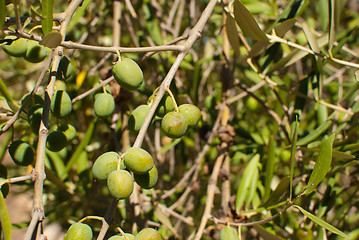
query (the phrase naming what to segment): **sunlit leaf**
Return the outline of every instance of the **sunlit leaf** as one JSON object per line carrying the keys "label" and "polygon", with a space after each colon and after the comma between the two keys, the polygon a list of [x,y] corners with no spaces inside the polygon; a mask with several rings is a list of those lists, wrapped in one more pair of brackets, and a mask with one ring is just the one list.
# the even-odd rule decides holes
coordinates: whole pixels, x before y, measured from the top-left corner
{"label": "sunlit leaf", "polygon": [[317,128],[311,132],[311,133],[306,136],[302,138],[297,142],[297,146],[300,146],[305,145],[315,140],[329,128],[332,124],[332,120],[327,120]]}
{"label": "sunlit leaf", "polygon": [[265,166],[265,195],[264,200],[268,199],[269,196],[271,191],[271,185],[274,172],[274,166],[276,161],[275,152],[276,143],[272,135],[269,140],[268,149],[267,160]]}
{"label": "sunlit leaf", "polygon": [[297,205],[294,205],[294,207],[298,208],[301,212],[311,220],[317,224],[323,227],[331,232],[336,234],[346,239],[350,239],[350,237],[335,227],[331,225],[325,221],[309,212],[305,210],[301,207]]}
{"label": "sunlit leaf", "polygon": [[284,194],[288,193],[288,188],[290,184],[290,176],[288,176],[281,179],[281,180],[275,189],[271,194],[268,199],[263,205],[265,207],[271,206],[272,205],[280,201]]}
{"label": "sunlit leaf", "polygon": [[275,28],[275,32],[277,36],[281,37],[286,33],[293,27],[297,20],[295,18],[291,18],[282,22],[277,26]]}
{"label": "sunlit leaf", "polygon": [[11,222],[10,218],[6,205],[5,200],[1,191],[0,192],[0,220],[2,231],[2,235],[3,233],[4,240],[11,240],[12,230]]}
{"label": "sunlit leaf", "polygon": [[[322,143],[320,147],[319,154],[317,159],[313,170],[311,174],[307,185],[311,187],[309,187],[306,191],[307,194],[311,193],[319,183],[323,180],[330,168],[332,159],[332,148],[334,140],[334,135],[332,135]],[[311,185],[315,185],[314,186],[310,186]]]}
{"label": "sunlit leaf", "polygon": [[228,14],[226,20],[226,28],[228,39],[237,56],[241,55],[240,54],[239,49],[239,43],[240,45],[238,33],[235,21],[232,16]]}
{"label": "sunlit leaf", "polygon": [[237,191],[235,204],[236,206],[236,211],[239,212],[242,207],[245,200],[247,196],[248,191],[250,187],[251,182],[253,181],[253,177],[255,176],[255,172],[259,162],[260,156],[259,154],[256,154],[249,162],[242,176],[240,184]]}
{"label": "sunlit leaf", "polygon": [[51,32],[52,31],[53,21],[53,6],[54,0],[42,0],[42,6],[41,4],[42,12],[42,17],[41,21],[42,25],[42,29],[45,36]]}
{"label": "sunlit leaf", "polygon": [[242,30],[244,34],[248,35],[251,39],[257,40],[268,41],[268,39],[265,33],[261,30],[253,16],[250,13],[240,2],[239,0],[235,0],[234,3],[234,16],[237,23]]}

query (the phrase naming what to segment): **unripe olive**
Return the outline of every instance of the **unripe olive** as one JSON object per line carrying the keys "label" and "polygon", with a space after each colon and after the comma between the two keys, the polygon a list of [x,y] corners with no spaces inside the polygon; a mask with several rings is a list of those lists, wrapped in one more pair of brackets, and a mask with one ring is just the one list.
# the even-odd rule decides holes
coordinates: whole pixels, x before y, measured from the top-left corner
{"label": "unripe olive", "polygon": [[247,108],[251,111],[256,111],[258,109],[259,105],[259,103],[257,99],[251,96],[246,100],[246,104],[245,102]]}
{"label": "unripe olive", "polygon": [[158,172],[156,166],[154,165],[152,169],[147,173],[143,174],[134,174],[134,178],[137,184],[143,188],[145,189],[149,189],[153,187],[157,183],[158,177]]}
{"label": "unripe olive", "polygon": [[188,123],[184,116],[179,112],[168,112],[164,117],[161,122],[161,128],[166,136],[170,137],[171,138],[179,138],[183,136],[186,132],[188,127]]}
{"label": "unripe olive", "polygon": [[59,79],[62,80],[66,80],[70,78],[73,72],[73,67],[69,59],[65,56],[63,56],[60,61],[56,76],[58,80]]}
{"label": "unripe olive", "polygon": [[126,239],[131,240],[132,240],[136,237],[134,235],[129,233],[125,233],[125,235],[127,238],[127,239],[122,235],[116,235],[109,238],[108,240],[128,240]]}
{"label": "unripe olive", "polygon": [[145,119],[150,109],[150,106],[148,105],[141,105],[136,108],[133,111],[130,115],[128,119],[128,129],[133,132],[138,132],[142,126]]}
{"label": "unripe olive", "polygon": [[300,230],[296,231],[295,235],[296,239],[301,240],[313,240],[314,238],[314,236],[311,230],[309,229],[304,230],[302,229],[298,229]]}
{"label": "unripe olive", "polygon": [[156,111],[156,115],[159,117],[163,117],[166,114],[175,110],[175,107],[172,98],[170,96],[166,96],[166,97],[161,99],[161,101],[158,106]]}
{"label": "unripe olive", "polygon": [[95,161],[92,170],[94,177],[99,180],[105,180],[107,179],[109,174],[117,169],[118,162],[120,157],[118,153],[113,151],[112,151],[101,154]]}
{"label": "unripe olive", "polygon": [[51,100],[51,104],[50,108],[53,115],[58,118],[62,118],[66,117],[70,115],[72,111],[72,104],[70,96],[68,95],[66,91],[60,90],[59,90],[55,92]]}
{"label": "unripe olive", "polygon": [[97,117],[98,116],[100,118],[105,118],[110,116],[113,114],[115,107],[115,103],[112,95],[107,93],[99,93],[101,94],[96,94],[95,98],[94,107],[94,111]]}
{"label": "unripe olive", "polygon": [[50,151],[57,152],[63,149],[67,144],[67,139],[64,133],[60,131],[54,131],[48,134],[46,146]]}
{"label": "unripe olive", "polygon": [[133,179],[131,175],[128,171],[124,170],[117,170],[112,172],[108,175],[107,182],[107,186],[111,195],[116,198],[121,199],[122,199],[126,198],[130,196],[133,190],[134,184]]}
{"label": "unripe olive", "polygon": [[27,113],[28,122],[32,130],[35,134],[38,134],[41,121],[42,117],[42,114],[43,110],[42,105],[38,104],[36,104],[30,108]]}
{"label": "unripe olive", "polygon": [[229,227],[225,227],[221,229],[219,236],[219,240],[238,240],[238,231],[237,233],[236,229]]}
{"label": "unripe olive", "polygon": [[61,124],[57,129],[57,130],[62,132],[65,135],[66,139],[68,142],[73,140],[76,136],[76,129],[73,125],[64,123],[65,124]]}
{"label": "unripe olive", "polygon": [[121,58],[123,59],[119,61],[114,64],[112,68],[112,73],[115,79],[118,83],[120,86],[129,91],[134,91],[140,88],[143,82],[143,74],[141,69],[136,62],[131,59],[127,58]]}
{"label": "unripe olive", "polygon": [[41,45],[36,41],[28,41],[28,45],[26,55],[25,53],[24,59],[30,62],[34,63],[38,63],[44,60],[45,59],[47,55],[47,48]]}
{"label": "unripe olive", "polygon": [[64,240],[92,240],[93,234],[92,230],[90,226],[86,224],[77,222],[71,225],[66,234],[64,238]]}
{"label": "unripe olive", "polygon": [[32,147],[27,143],[21,140],[17,140],[10,144],[8,151],[12,159],[17,165],[26,166],[31,164],[34,160],[34,151]]}
{"label": "unripe olive", "polygon": [[159,233],[155,229],[151,228],[144,228],[135,236],[134,240],[161,240],[161,237]]}
{"label": "unripe olive", "polygon": [[22,38],[18,38],[15,36],[8,36],[4,39],[8,41],[8,44],[4,45],[2,45],[2,49],[9,55],[15,57],[24,57],[27,51],[27,40]]}
{"label": "unripe olive", "polygon": [[199,121],[201,118],[201,114],[200,110],[197,106],[190,104],[183,104],[178,107],[179,112],[184,116],[188,123],[188,126],[191,127],[196,126]]}
{"label": "unripe olive", "polygon": [[147,173],[153,168],[154,164],[152,156],[145,150],[141,148],[135,147],[131,147],[126,150],[124,157],[124,161],[125,165],[128,169],[134,173],[139,174],[145,174]]}

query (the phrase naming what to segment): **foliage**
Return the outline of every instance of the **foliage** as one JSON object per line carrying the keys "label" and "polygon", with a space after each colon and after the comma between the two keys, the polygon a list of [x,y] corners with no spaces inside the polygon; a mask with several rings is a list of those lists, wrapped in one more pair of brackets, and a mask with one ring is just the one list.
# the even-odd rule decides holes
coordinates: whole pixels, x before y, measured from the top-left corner
{"label": "foliage", "polygon": [[[13,142],[21,140],[35,149],[35,160],[27,174],[23,166],[7,165],[7,179],[0,180],[2,188],[15,184],[24,186],[33,196],[34,205],[30,222],[25,224],[27,240],[45,226],[44,219],[61,224],[64,234],[70,226],[79,222],[89,224],[96,239],[107,239],[115,234],[136,233],[149,227],[156,229],[163,239],[219,239],[221,228],[234,227],[243,239],[350,239],[359,238],[358,183],[358,116],[359,104],[357,92],[359,85],[357,78],[359,4],[354,0],[293,0],[287,1],[267,0],[147,1],[74,0],[70,1],[1,1],[0,10],[1,46],[9,45],[14,40],[9,35],[28,40],[28,47],[35,44],[39,52],[31,52],[31,57],[11,56],[0,50],[0,104],[1,138],[0,159],[6,164],[7,150]],[[158,175],[157,185],[147,190],[135,184],[129,199],[113,199],[105,182],[95,178],[92,167],[99,156],[110,151],[116,152],[117,170],[126,172],[123,160],[125,151],[131,147],[146,150],[152,158],[157,172],[152,179],[148,168],[142,186],[151,186]],[[201,110],[201,121],[176,135],[166,128],[167,137],[161,127],[162,117],[176,113],[182,104],[193,104]],[[71,124],[73,137],[64,136],[66,147],[47,149],[46,138],[65,124]],[[1,238],[11,240],[10,221],[4,200],[0,195]],[[124,63],[121,58],[133,64],[124,72],[115,68],[115,79],[112,73],[114,64]],[[66,94],[67,106],[63,109],[62,98],[50,104],[55,91]],[[112,94],[115,106],[98,102],[94,111],[95,100]],[[141,105],[147,105],[146,110],[130,115]],[[129,132],[127,125],[129,116],[132,120]],[[122,196],[114,186],[115,196]],[[115,169],[111,159],[111,172]],[[130,82],[134,74],[136,82]]]}

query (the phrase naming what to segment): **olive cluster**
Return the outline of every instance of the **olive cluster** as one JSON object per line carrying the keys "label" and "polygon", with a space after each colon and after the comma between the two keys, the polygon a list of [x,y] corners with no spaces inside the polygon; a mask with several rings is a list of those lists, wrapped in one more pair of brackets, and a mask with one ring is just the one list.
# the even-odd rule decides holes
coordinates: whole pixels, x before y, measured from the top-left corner
{"label": "olive cluster", "polygon": [[[201,113],[198,107],[194,105],[190,104],[182,104],[176,109],[174,100],[169,96],[162,99],[156,110],[156,117],[161,118],[161,129],[165,135],[171,138],[179,138],[183,136],[187,131],[188,127],[193,127],[197,125],[201,118]],[[145,119],[150,109],[151,101],[153,97],[150,97],[148,105],[141,105],[134,109],[130,115],[128,121],[128,129],[133,132],[138,132],[142,126]]]}
{"label": "olive cluster", "polygon": [[[64,238],[64,240],[91,240],[93,236],[93,233],[91,227],[84,223],[79,222],[72,224],[68,230]],[[135,235],[131,234],[132,233],[127,233],[115,235],[109,238],[108,240],[161,240],[160,234],[154,229],[152,228],[144,228],[139,232]]]}
{"label": "olive cluster", "polygon": [[[153,187],[157,183],[158,177],[158,172],[151,155],[144,149],[136,147],[129,147],[121,157],[118,153],[112,151],[104,153],[96,159],[92,169],[93,175],[98,181],[107,181],[107,186],[110,193],[114,198],[123,199],[129,197],[133,191],[134,181],[143,188],[148,189]],[[130,172],[134,173],[132,178],[132,176]]]}
{"label": "olive cluster", "polygon": [[15,36],[7,36],[4,40],[7,44],[2,45],[2,49],[9,55],[15,57],[22,57],[26,60],[32,63],[38,63],[42,61],[46,58],[47,54],[47,48],[41,45],[36,41],[24,39],[22,38],[18,38]]}

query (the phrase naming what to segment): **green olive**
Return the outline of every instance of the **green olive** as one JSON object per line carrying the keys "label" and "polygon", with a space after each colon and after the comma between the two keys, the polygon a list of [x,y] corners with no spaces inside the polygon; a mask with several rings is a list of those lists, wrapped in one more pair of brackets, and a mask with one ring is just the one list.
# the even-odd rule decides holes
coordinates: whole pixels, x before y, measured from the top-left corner
{"label": "green olive", "polygon": [[117,169],[118,162],[120,157],[118,153],[113,151],[112,151],[101,154],[96,160],[92,168],[92,171],[95,178],[99,180],[105,180],[107,179],[109,174]]}
{"label": "green olive", "polygon": [[27,113],[28,122],[32,130],[35,134],[38,134],[40,125],[41,123],[43,109],[42,105],[38,104],[33,105],[35,106],[30,107]]}
{"label": "green olive", "polygon": [[41,45],[36,41],[28,41],[28,45],[26,54],[24,57],[24,59],[32,63],[38,63],[42,61],[46,58],[47,54],[47,48]]}
{"label": "green olive", "polygon": [[186,132],[188,127],[188,123],[185,117],[179,112],[168,112],[164,117],[161,122],[161,128],[166,136],[170,137],[171,138],[179,138],[183,136]]}
{"label": "green olive", "polygon": [[246,100],[246,104],[245,102],[247,108],[251,111],[256,111],[259,107],[259,103],[257,99],[251,96]]}
{"label": "green olive", "polygon": [[60,131],[54,131],[48,134],[46,146],[50,151],[57,152],[63,149],[67,144],[67,139],[64,133]]}
{"label": "green olive", "polygon": [[151,228],[144,228],[135,236],[134,240],[161,240],[161,237],[159,233],[155,229]]}
{"label": "green olive", "polygon": [[72,104],[70,96],[68,95],[66,91],[61,90],[57,90],[52,97],[51,101],[51,105],[50,108],[53,115],[58,118],[62,118],[66,117],[70,115],[72,111]]}
{"label": "green olive", "polygon": [[86,224],[77,222],[71,225],[66,234],[64,238],[64,240],[92,240],[93,234],[92,230],[90,226]]}
{"label": "green olive", "polygon": [[116,198],[121,199],[122,199],[126,198],[130,196],[133,190],[134,184],[133,179],[131,175],[128,171],[124,170],[117,170],[112,172],[108,175],[107,182],[107,186],[111,195]]}
{"label": "green olive", "polygon": [[124,161],[125,165],[128,169],[134,173],[139,174],[145,174],[147,173],[153,168],[154,164],[152,156],[145,150],[141,148],[135,147],[131,147],[126,150],[124,157]]}
{"label": "green olive", "polygon": [[194,105],[190,104],[183,104],[178,107],[180,113],[184,116],[188,123],[188,126],[191,127],[196,126],[199,121],[201,118],[201,113],[198,107]]}
{"label": "green olive", "polygon": [[18,38],[15,36],[8,36],[3,39],[7,42],[9,43],[5,45],[2,45],[2,49],[9,55],[15,57],[24,57],[27,51],[28,40],[22,38]]}
{"label": "green olive", "polygon": [[219,240],[237,240],[238,238],[238,233],[234,228],[230,227],[225,227],[221,229],[219,236]]}
{"label": "green olive", "polygon": [[23,166],[27,166],[31,164],[34,160],[34,151],[32,147],[27,143],[21,140],[16,140],[10,145],[8,150],[11,157],[14,162],[18,165]]}
{"label": "green olive", "polygon": [[170,112],[175,110],[175,107],[172,98],[169,96],[165,96],[167,97],[162,98],[156,110],[156,114],[157,116],[162,118],[166,114]]}
{"label": "green olive", "polygon": [[69,59],[65,56],[63,56],[60,61],[56,76],[58,80],[59,79],[62,80],[66,80],[70,78],[72,76],[73,72],[73,68],[72,64]]}
{"label": "green olive", "polygon": [[76,129],[73,125],[64,123],[65,124],[61,124],[57,129],[57,130],[62,132],[65,136],[67,140],[67,142],[72,141],[76,136]]}
{"label": "green olive", "polygon": [[134,174],[134,178],[137,184],[143,188],[145,189],[149,189],[153,187],[157,183],[158,177],[158,172],[156,166],[154,165],[152,169],[147,173],[143,174]]}
{"label": "green olive", "polygon": [[133,132],[138,132],[142,126],[145,119],[150,109],[150,106],[146,105],[141,105],[134,109],[133,111],[130,115],[128,119],[128,129]]}
{"label": "green olive", "polygon": [[118,83],[120,86],[129,91],[134,91],[140,88],[143,82],[143,74],[141,69],[136,62],[131,59],[127,58],[121,58],[123,59],[119,61],[114,64],[112,68],[112,73],[115,79]]}
{"label": "green olive", "polygon": [[113,113],[115,108],[115,104],[114,99],[112,95],[107,93],[98,93],[100,94],[96,94],[95,98],[94,107],[94,111],[97,117],[98,116],[100,118],[105,118],[111,116]]}

